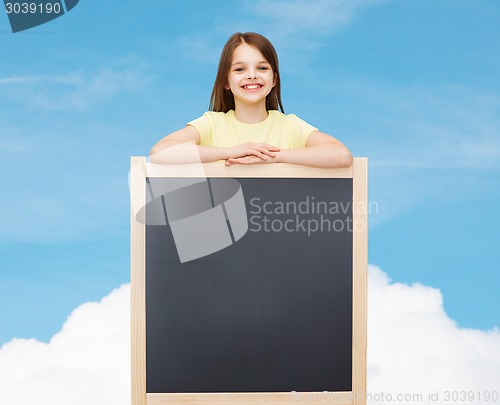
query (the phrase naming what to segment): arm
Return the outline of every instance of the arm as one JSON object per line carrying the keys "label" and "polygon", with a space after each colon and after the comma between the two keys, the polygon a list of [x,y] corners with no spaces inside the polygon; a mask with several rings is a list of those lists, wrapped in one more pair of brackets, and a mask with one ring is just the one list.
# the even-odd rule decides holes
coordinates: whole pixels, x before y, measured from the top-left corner
{"label": "arm", "polygon": [[150,152],[150,161],[153,163],[168,164],[191,163],[204,162],[210,162],[228,158],[223,148],[200,146],[200,138],[197,130],[192,126],[186,126],[186,127],[176,131],[165,137],[154,145]]}
{"label": "arm", "polygon": [[317,167],[334,168],[349,167],[352,163],[352,155],[345,145],[335,138],[319,131],[314,131],[309,136],[306,143],[306,147],[302,148],[286,149],[279,152],[276,157],[277,161],[283,163],[290,163]]}
{"label": "arm", "polygon": [[151,163],[170,164],[199,163],[200,161],[203,163],[242,157],[247,156],[252,156],[261,161],[276,157],[276,152],[280,149],[273,146],[261,143],[246,143],[229,148],[221,147],[204,146],[200,145],[200,137],[198,132],[194,126],[188,126],[166,136],[154,145],[150,152],[150,159]]}
{"label": "arm", "polygon": [[309,136],[306,143],[306,147],[298,148],[284,149],[276,153],[276,157],[268,159],[266,162],[258,161],[251,156],[234,159],[228,159],[226,164],[230,165],[238,163],[243,164],[268,163],[289,163],[316,167],[333,168],[349,167],[352,163],[352,154],[342,143],[333,137],[319,131],[314,131]]}

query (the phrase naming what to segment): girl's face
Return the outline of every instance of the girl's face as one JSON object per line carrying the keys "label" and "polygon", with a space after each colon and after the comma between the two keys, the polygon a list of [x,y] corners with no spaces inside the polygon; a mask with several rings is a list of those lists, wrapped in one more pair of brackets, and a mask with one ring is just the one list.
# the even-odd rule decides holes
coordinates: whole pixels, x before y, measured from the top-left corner
{"label": "girl's face", "polygon": [[231,66],[225,88],[230,89],[234,96],[235,102],[235,108],[242,104],[251,105],[258,105],[263,104],[265,110],[266,105],[266,97],[275,85],[275,76],[270,64],[266,60],[258,49],[245,43],[243,43],[234,50]]}

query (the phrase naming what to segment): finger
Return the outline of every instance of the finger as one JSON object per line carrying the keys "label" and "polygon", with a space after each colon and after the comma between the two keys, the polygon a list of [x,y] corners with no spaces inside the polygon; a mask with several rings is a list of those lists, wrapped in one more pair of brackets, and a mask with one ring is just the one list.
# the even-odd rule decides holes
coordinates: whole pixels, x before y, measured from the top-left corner
{"label": "finger", "polygon": [[264,153],[258,150],[253,150],[253,153],[251,155],[255,156],[263,160],[267,160],[267,158]]}
{"label": "finger", "polygon": [[272,145],[266,144],[261,144],[269,150],[272,151],[278,151],[281,149],[278,147],[276,147]]}
{"label": "finger", "polygon": [[275,153],[270,151],[266,149],[263,149],[261,152],[266,155],[270,157],[274,157],[273,158],[277,155]]}
{"label": "finger", "polygon": [[[266,155],[271,157],[275,157],[277,155],[274,152],[269,150],[268,148],[264,147],[256,147],[255,150],[257,150]],[[279,148],[278,149],[279,151]]]}

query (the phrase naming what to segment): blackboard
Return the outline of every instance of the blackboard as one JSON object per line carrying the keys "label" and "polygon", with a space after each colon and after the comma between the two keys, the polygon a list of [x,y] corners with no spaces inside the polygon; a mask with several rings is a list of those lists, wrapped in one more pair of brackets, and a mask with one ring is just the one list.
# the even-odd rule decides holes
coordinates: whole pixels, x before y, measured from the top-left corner
{"label": "blackboard", "polygon": [[[272,404],[292,401],[303,405],[315,399],[327,404],[365,405],[366,374],[367,252],[367,162],[365,158],[355,158],[352,167],[344,169],[323,169],[289,165],[261,165],[250,168],[242,166],[227,168],[222,165],[156,165],[148,163],[141,157],[133,157],[130,176],[131,194],[131,313],[132,405],[197,403]],[[211,237],[212,229],[179,236],[179,223],[184,223],[192,211],[211,201],[214,211],[222,206],[227,225],[230,235],[225,246],[210,253],[189,257],[179,246],[179,239],[210,250],[218,237]],[[240,219],[234,220],[234,201],[221,204],[220,185],[224,181],[237,183],[246,218],[243,232]],[[168,189],[176,190],[185,180],[196,189],[208,186],[210,197],[201,202],[194,198],[172,203]]]}
{"label": "blackboard", "polygon": [[[180,263],[170,227],[166,225],[146,225],[146,356],[147,392],[262,392],[307,391],[350,391],[352,378],[352,206],[352,179],[239,178],[245,200],[250,227],[244,237],[230,246],[211,255],[184,263]],[[169,183],[178,179],[147,179],[158,189],[158,182]]]}

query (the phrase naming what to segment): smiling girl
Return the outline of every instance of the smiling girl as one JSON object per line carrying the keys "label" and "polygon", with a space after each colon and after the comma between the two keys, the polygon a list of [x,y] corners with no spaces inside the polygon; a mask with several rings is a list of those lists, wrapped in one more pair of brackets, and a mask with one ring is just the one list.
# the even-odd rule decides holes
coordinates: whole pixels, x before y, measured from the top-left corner
{"label": "smiling girl", "polygon": [[[160,140],[150,151],[150,161],[154,163],[192,163],[201,158],[201,162],[224,161],[227,166],[238,164],[287,163],[311,166],[336,168],[351,166],[352,156],[349,150],[337,139],[320,131],[293,114],[285,115],[281,100],[280,79],[277,54],[269,40],[260,34],[252,33],[235,33],[226,43],[221,54],[217,75],[212,92],[209,110],[201,117],[188,123],[186,127],[174,132]],[[188,154],[178,154],[179,148],[171,149],[176,153],[169,153],[169,147],[188,142],[195,143],[199,157],[194,158]]]}

